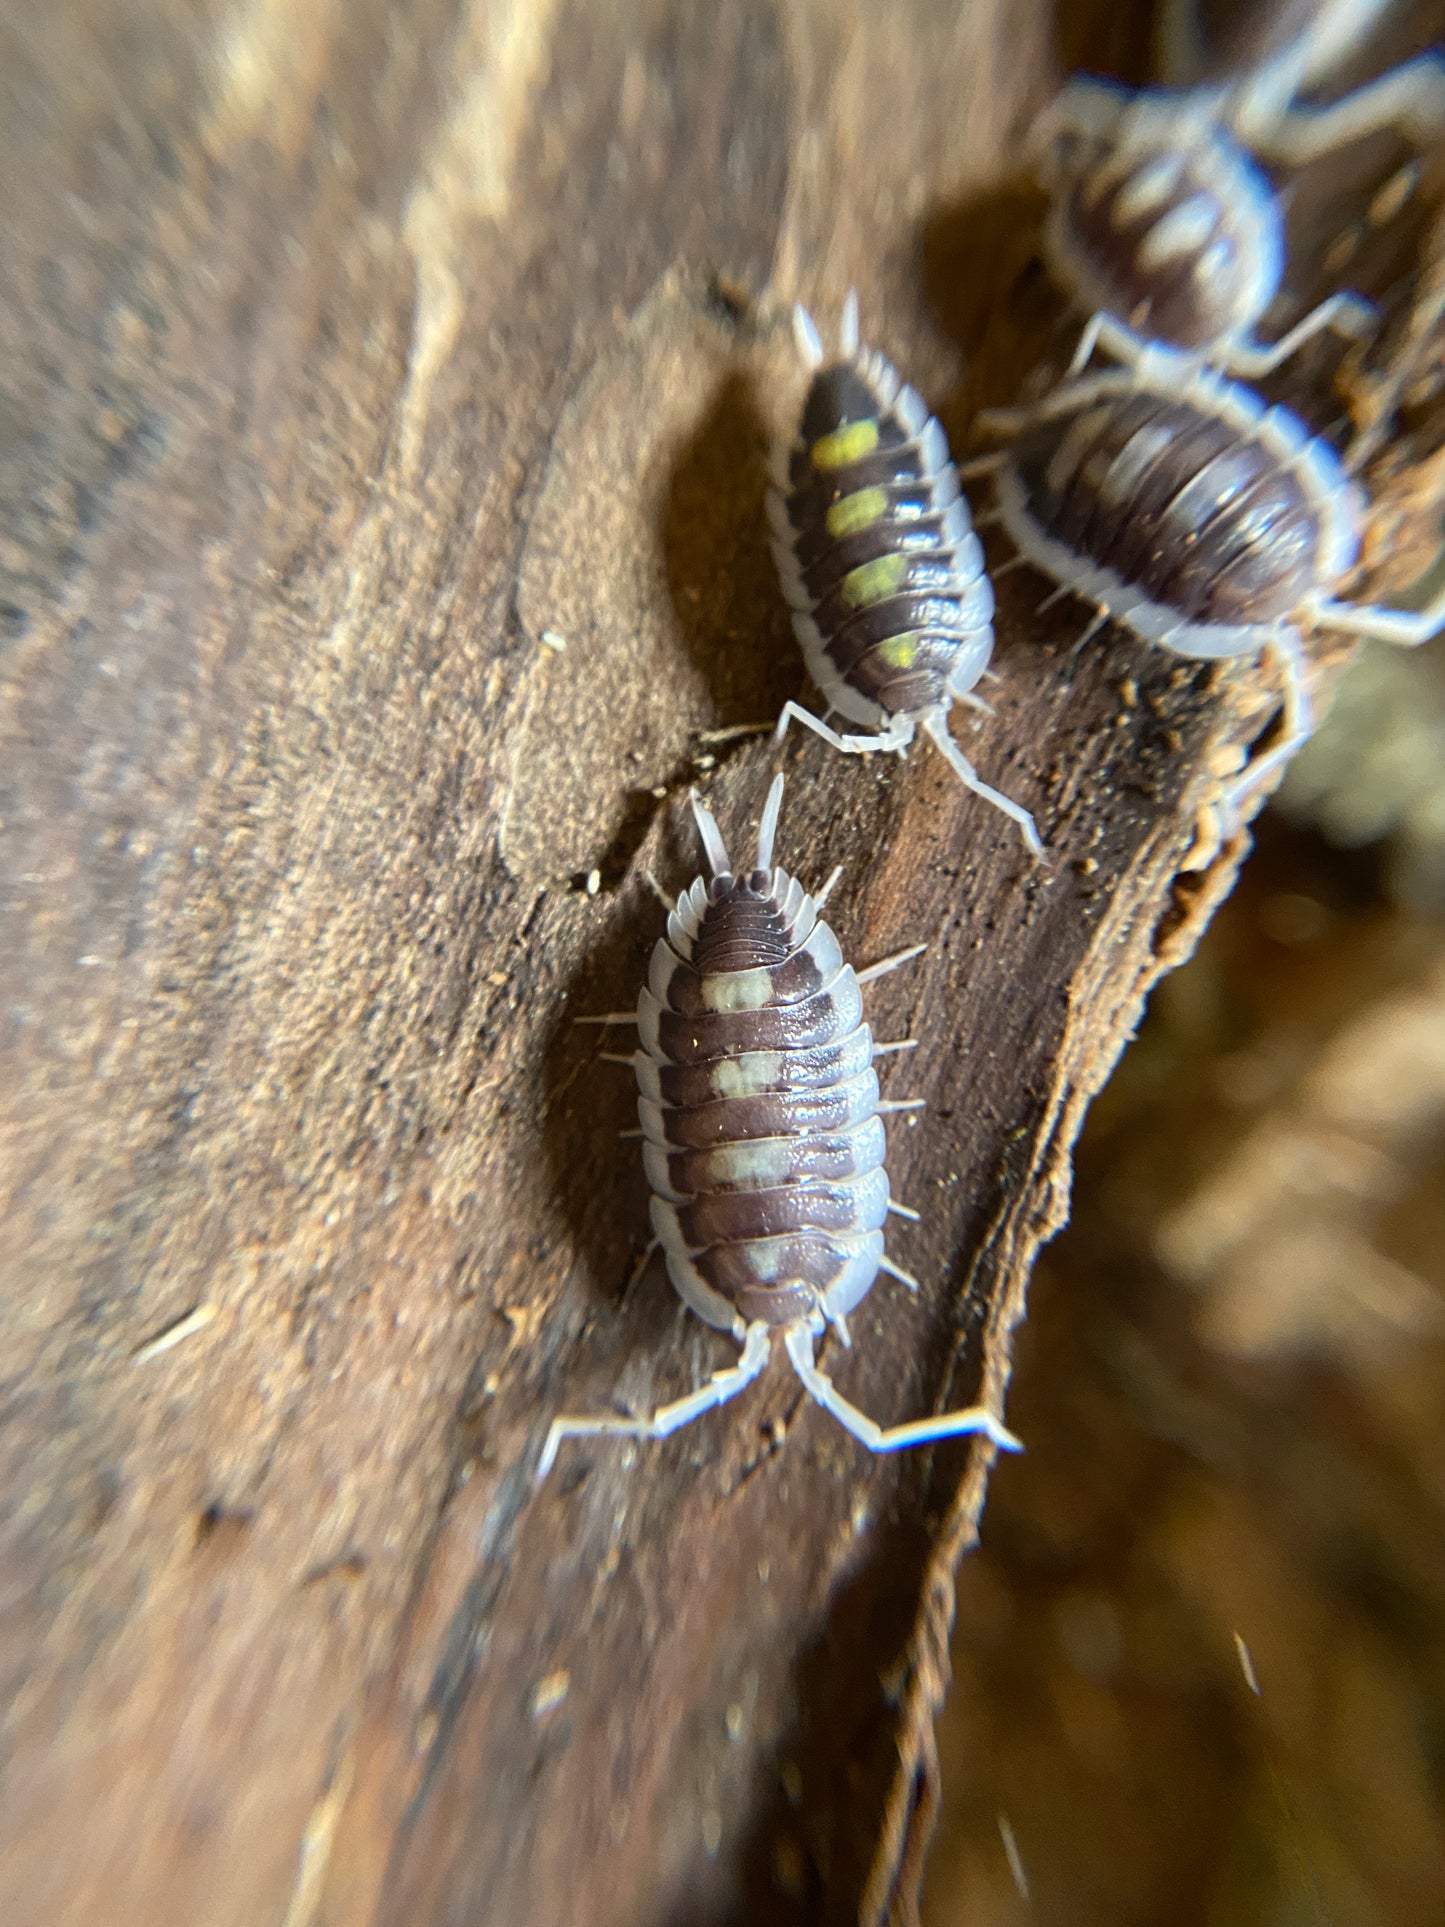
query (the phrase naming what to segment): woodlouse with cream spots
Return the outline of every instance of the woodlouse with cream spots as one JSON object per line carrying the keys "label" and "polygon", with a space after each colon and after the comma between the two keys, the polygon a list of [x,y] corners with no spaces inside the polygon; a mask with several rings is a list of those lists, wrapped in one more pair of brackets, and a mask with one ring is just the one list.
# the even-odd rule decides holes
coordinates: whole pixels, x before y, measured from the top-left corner
{"label": "woodlouse with cream spots", "polygon": [[752,869],[735,875],[714,819],[694,793],[693,806],[711,872],[677,897],[635,1011],[593,1021],[637,1023],[641,1047],[624,1062],[635,1069],[653,1229],[677,1295],[706,1323],[738,1340],[742,1356],[694,1392],[645,1416],[558,1417],[551,1425],[537,1473],[545,1477],[564,1438],[605,1434],[659,1440],[741,1392],[765,1368],[778,1329],[793,1368],[811,1396],[869,1449],[881,1453],[957,1434],[983,1433],[1004,1448],[1018,1443],[982,1405],[884,1429],[847,1401],[813,1360],[815,1344],[829,1327],[847,1344],[849,1316],[884,1270],[914,1289],[917,1283],[885,1255],[883,1225],[893,1203],[884,1166],[884,1115],[916,1106],[881,1101],[873,1060],[895,1046],[877,1046],[862,1013],[861,986],[917,954],[922,945],[855,974],[820,912],[827,890],[815,898],[771,859],[784,783],[779,775],[769,791]]}
{"label": "woodlouse with cream spots", "polygon": [[[1299,108],[1293,98],[1313,72],[1322,48],[1333,51],[1340,22],[1315,19],[1260,56],[1258,63],[1214,85],[1137,91],[1087,75],[1072,80],[1039,118],[1029,142],[1036,169],[1051,198],[1044,234],[1044,256],[1055,280],[1089,319],[1070,370],[1077,373],[1097,344],[1123,360],[1132,358],[1146,340],[1157,340],[1242,375],[1266,373],[1324,328],[1355,337],[1369,331],[1375,310],[1358,294],[1340,292],[1324,300],[1276,342],[1259,342],[1255,332],[1285,278],[1285,235],[1281,201],[1254,156],[1262,152],[1297,165],[1389,125],[1426,141],[1445,129],[1445,61],[1427,54],[1326,107]],[[1316,16],[1362,11],[1356,0],[1312,10]]]}
{"label": "woodlouse with cream spots", "polygon": [[1257,163],[1218,119],[1211,100],[1155,91],[1133,96],[1111,83],[1081,77],[1068,85],[1040,121],[1033,140],[1039,173],[1051,196],[1043,237],[1045,260],[1055,281],[1089,318],[1070,370],[1082,368],[1097,345],[1119,358],[1132,359],[1146,340],[1157,339],[1241,374],[1263,374],[1326,327],[1355,336],[1369,330],[1375,310],[1356,294],[1338,293],[1325,300],[1278,341],[1261,344],[1253,332],[1283,283],[1285,259],[1284,226],[1280,201]]}

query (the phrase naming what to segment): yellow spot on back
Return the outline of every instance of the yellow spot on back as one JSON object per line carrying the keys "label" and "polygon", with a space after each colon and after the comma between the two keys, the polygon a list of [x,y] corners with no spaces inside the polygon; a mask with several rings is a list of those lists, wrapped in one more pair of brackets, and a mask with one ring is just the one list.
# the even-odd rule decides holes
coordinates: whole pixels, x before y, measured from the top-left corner
{"label": "yellow spot on back", "polygon": [[703,978],[702,991],[704,1005],[709,1011],[722,1013],[764,1008],[771,998],[771,980],[767,969],[758,968],[745,971],[709,974]]}
{"label": "yellow spot on back", "polygon": [[886,640],[878,649],[879,656],[889,666],[902,670],[911,668],[919,655],[920,639],[915,632],[906,632]]}
{"label": "yellow spot on back", "polygon": [[845,467],[873,452],[879,444],[879,430],[877,421],[872,419],[846,425],[821,437],[812,447],[810,459],[814,468],[822,472],[828,472]]}
{"label": "yellow spot on back", "polygon": [[842,580],[841,593],[844,600],[853,607],[862,608],[884,600],[898,591],[908,574],[908,557],[896,553],[882,556],[849,572]]}
{"label": "yellow spot on back", "polygon": [[825,522],[828,533],[836,539],[842,539],[865,530],[883,517],[888,508],[888,499],[884,489],[871,487],[844,496],[832,504],[826,512]]}

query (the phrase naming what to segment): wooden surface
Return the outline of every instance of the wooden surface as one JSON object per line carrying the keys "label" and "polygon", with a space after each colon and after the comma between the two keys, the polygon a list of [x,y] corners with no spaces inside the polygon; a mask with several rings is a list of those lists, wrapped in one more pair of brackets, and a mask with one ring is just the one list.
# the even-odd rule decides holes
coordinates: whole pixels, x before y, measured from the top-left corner
{"label": "wooden surface", "polygon": [[[827,326],[857,284],[866,334],[903,363],[960,437],[978,400],[1008,400],[1063,324],[1032,257],[1038,202],[1004,180],[1019,129],[1058,71],[1038,0],[901,5],[415,0],[29,3],[0,25],[0,484],[4,1283],[0,1301],[0,1914],[8,1923],[324,1927],[908,1920],[935,1791],[930,1718],[945,1687],[952,1568],[975,1532],[990,1459],[977,1444],[873,1463],[775,1368],[747,1398],[656,1449],[571,1445],[540,1492],[531,1473],[552,1414],[675,1396],[730,1350],[678,1307],[656,1265],[626,1289],[646,1236],[629,1085],[573,1017],[630,1003],[660,920],[643,871],[679,887],[698,867],[684,796],[700,780],[734,840],[751,833],[772,761],[764,738],[708,747],[698,732],[771,718],[803,679],[763,539],[764,446],[799,398],[787,304],[804,296]],[[925,1283],[917,1304],[884,1279],[860,1313],[839,1382],[884,1421],[1003,1391],[1032,1255],[1065,1214],[1071,1138],[1158,973],[1186,953],[1240,855],[1198,843],[1199,805],[1269,709],[1259,678],[1152,659],[1117,633],[1071,659],[1082,617],[1017,572],[1003,584],[995,719],[956,725],[985,774],[1035,810],[1052,856],[1043,870],[929,752],[868,767],[794,737],[779,857],[811,880],[847,865],[830,917],[856,962],[926,938],[928,955],[869,994],[880,1032],[923,1040],[885,1079],[930,1109],[891,1128],[894,1190],[925,1214],[889,1246]],[[1400,315],[1409,221],[1377,246]]]}

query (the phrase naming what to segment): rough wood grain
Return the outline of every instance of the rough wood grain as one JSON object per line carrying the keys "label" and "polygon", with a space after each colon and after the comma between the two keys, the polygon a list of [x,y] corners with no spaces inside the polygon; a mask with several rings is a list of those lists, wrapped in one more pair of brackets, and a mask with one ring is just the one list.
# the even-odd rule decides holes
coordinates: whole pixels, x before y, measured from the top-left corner
{"label": "rough wood grain", "polygon": [[[693,874],[684,791],[701,777],[733,835],[755,820],[770,760],[757,738],[702,751],[698,731],[769,718],[802,678],[763,542],[763,447],[799,393],[785,313],[798,294],[828,316],[856,283],[868,329],[961,428],[1059,339],[1059,309],[1030,264],[1036,202],[1000,185],[1015,133],[1055,72],[1042,5],[642,0],[236,0],[81,0],[0,24],[0,421],[5,1063],[0,1401],[0,1916],[17,1923],[325,1927],[494,1921],[511,1927],[908,1918],[932,1799],[931,1716],[944,1687],[952,1568],[977,1526],[990,1454],[968,1446],[872,1464],[775,1370],[749,1399],[652,1451],[572,1448],[540,1493],[531,1468],[552,1413],[675,1394],[727,1349],[678,1308],[656,1269],[623,1291],[644,1241],[644,1187],[622,1130],[632,1097],[572,1017],[630,1001],[659,919],[642,877]],[[856,960],[926,937],[929,955],[870,996],[884,1030],[924,1040],[889,1080],[931,1108],[891,1138],[895,1188],[925,1213],[894,1247],[926,1283],[917,1304],[880,1285],[839,1375],[884,1418],[1003,1389],[1032,1256],[1065,1214],[1071,1137],[1158,973],[1185,955],[1240,855],[1198,846],[1197,815],[1222,760],[1268,713],[1257,679],[1152,661],[1118,635],[1072,662],[1076,610],[1034,618],[1037,584],[1015,576],[1004,596],[995,716],[972,739],[982,769],[1037,811],[1053,857],[1042,871],[929,754],[871,769],[794,741],[780,855],[810,877],[846,863],[833,921]]]}

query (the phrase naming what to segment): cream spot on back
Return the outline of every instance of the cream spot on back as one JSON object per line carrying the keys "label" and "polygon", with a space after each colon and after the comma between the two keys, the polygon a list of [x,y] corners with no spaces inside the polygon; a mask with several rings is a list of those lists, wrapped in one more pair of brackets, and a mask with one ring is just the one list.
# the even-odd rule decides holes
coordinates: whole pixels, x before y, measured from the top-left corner
{"label": "cream spot on back", "polygon": [[1113,218],[1117,226],[1128,226],[1152,214],[1166,203],[1174,191],[1182,170],[1182,161],[1177,155],[1158,155],[1141,164],[1125,181],[1115,199]]}
{"label": "cream spot on back", "polygon": [[1221,238],[1211,243],[1199,256],[1192,269],[1193,277],[1201,283],[1208,283],[1228,273],[1233,263],[1234,254],[1229,242]]}
{"label": "cream spot on back", "polygon": [[1165,268],[1176,262],[1197,254],[1207,246],[1217,227],[1219,210],[1212,196],[1197,194],[1180,203],[1161,218],[1144,238],[1138,252],[1139,265],[1150,271]]}
{"label": "cream spot on back", "polygon": [[1174,438],[1173,429],[1163,423],[1149,423],[1131,436],[1123,448],[1109,460],[1103,474],[1095,480],[1101,500],[1116,503],[1130,500],[1144,471],[1168,448]]}
{"label": "cream spot on back", "polygon": [[755,1183],[764,1188],[772,1188],[786,1181],[791,1171],[793,1151],[788,1139],[768,1138],[742,1141],[719,1147],[709,1155],[709,1173],[719,1181],[734,1184]]}
{"label": "cream spot on back", "polygon": [[762,967],[738,972],[711,973],[704,976],[702,982],[702,996],[704,1007],[710,1012],[723,1013],[765,1008],[770,1001],[772,988],[769,972]]}
{"label": "cream spot on back", "polygon": [[1071,424],[1048,464],[1045,477],[1048,488],[1057,495],[1067,488],[1087,450],[1097,435],[1109,420],[1112,412],[1110,405],[1105,405],[1083,411]]}
{"label": "cream spot on back", "polygon": [[710,1078],[714,1089],[720,1096],[731,1097],[752,1096],[775,1087],[779,1077],[782,1059],[777,1052],[750,1052],[731,1059],[720,1060],[714,1067]]}

